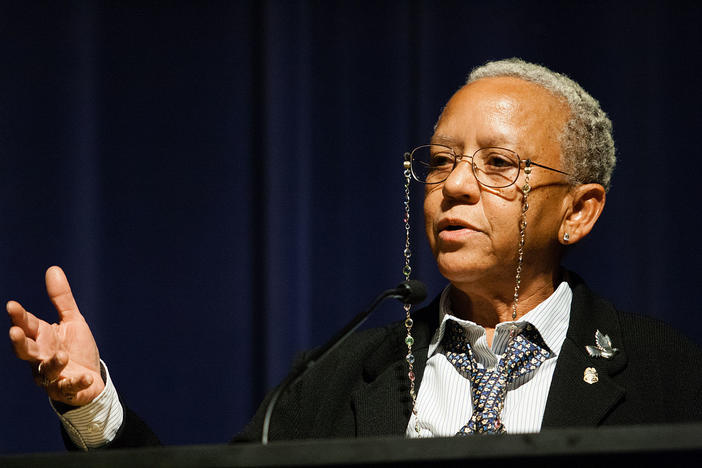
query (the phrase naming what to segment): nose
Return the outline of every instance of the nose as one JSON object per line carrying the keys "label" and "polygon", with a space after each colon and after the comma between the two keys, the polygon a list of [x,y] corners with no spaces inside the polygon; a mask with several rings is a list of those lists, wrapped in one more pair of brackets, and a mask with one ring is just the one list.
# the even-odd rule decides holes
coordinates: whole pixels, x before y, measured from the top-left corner
{"label": "nose", "polygon": [[453,170],[443,184],[442,190],[445,197],[463,201],[470,203],[475,203],[480,197],[480,185],[475,176],[473,171],[472,158],[462,157],[457,162]]}

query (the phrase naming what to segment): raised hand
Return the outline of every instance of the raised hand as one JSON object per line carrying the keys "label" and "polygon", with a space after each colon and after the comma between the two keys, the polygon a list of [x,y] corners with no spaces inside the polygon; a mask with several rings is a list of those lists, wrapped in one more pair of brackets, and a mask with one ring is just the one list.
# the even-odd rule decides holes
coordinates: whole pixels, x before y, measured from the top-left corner
{"label": "raised hand", "polygon": [[59,323],[47,323],[24,309],[18,302],[8,301],[6,308],[13,325],[8,332],[16,354],[21,359],[29,362],[37,384],[45,388],[50,398],[70,405],[79,406],[89,403],[103,391],[104,385],[100,372],[99,352],[89,327],[80,313],[65,275],[61,268],[54,266],[46,271],[46,286],[48,295],[58,312]]}

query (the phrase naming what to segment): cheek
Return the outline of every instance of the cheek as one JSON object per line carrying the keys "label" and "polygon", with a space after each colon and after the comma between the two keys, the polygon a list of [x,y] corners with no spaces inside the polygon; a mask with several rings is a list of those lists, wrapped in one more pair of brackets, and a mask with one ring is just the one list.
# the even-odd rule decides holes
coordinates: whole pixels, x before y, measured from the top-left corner
{"label": "cheek", "polygon": [[521,203],[515,200],[506,200],[502,198],[494,197],[490,198],[484,197],[484,214],[489,227],[490,232],[495,236],[499,238],[511,237],[518,228],[521,214]]}
{"label": "cheek", "polygon": [[528,224],[527,225],[527,243],[531,242],[532,246],[540,248],[548,247],[552,244],[557,243],[557,234],[561,223],[559,207],[558,203],[550,204],[538,205],[532,202],[530,209],[527,213]]}
{"label": "cheek", "polygon": [[441,213],[440,206],[442,198],[440,192],[438,194],[436,190],[426,190],[423,206],[424,215],[425,231],[429,242],[433,250],[436,243],[434,227],[438,217]]}
{"label": "cheek", "polygon": [[431,207],[431,201],[429,197],[425,197],[423,207],[424,221],[425,227],[425,231],[430,243],[433,245],[433,228],[434,212]]}

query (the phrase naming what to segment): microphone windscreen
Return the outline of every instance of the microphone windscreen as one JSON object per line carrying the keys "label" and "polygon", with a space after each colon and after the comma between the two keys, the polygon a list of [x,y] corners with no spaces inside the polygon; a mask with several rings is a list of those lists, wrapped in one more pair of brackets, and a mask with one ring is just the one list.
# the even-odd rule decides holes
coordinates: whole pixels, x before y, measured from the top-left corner
{"label": "microphone windscreen", "polygon": [[403,303],[415,305],[421,303],[427,296],[426,286],[420,280],[409,280],[402,283],[398,286],[398,289],[402,290],[402,298],[400,299]]}

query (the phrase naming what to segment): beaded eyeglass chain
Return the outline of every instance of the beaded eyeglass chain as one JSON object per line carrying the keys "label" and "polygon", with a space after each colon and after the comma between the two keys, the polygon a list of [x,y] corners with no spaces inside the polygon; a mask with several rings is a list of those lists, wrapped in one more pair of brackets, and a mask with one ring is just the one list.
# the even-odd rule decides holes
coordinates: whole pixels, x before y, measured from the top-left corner
{"label": "beaded eyeglass chain", "polygon": [[[515,282],[514,299],[512,309],[512,319],[516,321],[522,270],[527,220],[526,213],[529,207],[528,202],[528,196],[531,190],[529,179],[532,171],[531,161],[527,160],[524,167],[525,179],[522,189],[523,194],[521,216],[519,226],[520,231],[518,247],[518,255]],[[404,324],[407,331],[405,342],[408,352],[405,359],[408,366],[408,377],[410,384],[409,392],[412,402],[412,413],[415,419],[414,429],[417,435],[421,434],[419,427],[419,420],[416,405],[417,396],[416,392],[414,366],[415,359],[412,348],[414,339],[411,333],[413,324],[410,312],[411,304],[405,304],[404,308],[406,316]],[[404,188],[405,195],[404,206],[404,213],[405,241],[403,274],[407,282],[410,278],[411,270],[410,259],[411,255],[410,242],[410,197],[411,165],[409,154],[405,154],[404,169],[403,175],[405,179]],[[517,326],[513,326],[511,336],[513,337]]]}
{"label": "beaded eyeglass chain", "polygon": [[521,217],[519,226],[520,228],[520,235],[518,247],[518,258],[516,271],[514,297],[512,309],[512,320],[516,320],[517,316],[517,308],[518,304],[522,270],[525,240],[525,233],[527,225],[527,220],[526,213],[529,207],[528,204],[528,196],[531,190],[529,183],[529,180],[532,169],[530,160],[526,160],[524,172],[525,172],[525,179],[524,184],[522,187],[523,196]]}
{"label": "beaded eyeglass chain", "polygon": [[[408,153],[406,154],[404,164],[404,176],[405,180],[404,187],[405,194],[404,211],[405,242],[403,274],[407,282],[410,278],[411,272],[410,259],[411,255],[410,242],[410,193],[411,171],[411,164]],[[409,392],[412,402],[412,412],[415,418],[415,430],[419,435],[418,417],[416,407],[416,395],[414,365],[415,359],[412,350],[414,339],[411,333],[413,322],[410,312],[411,308],[411,304],[405,304],[404,308],[406,316],[404,324],[407,331],[405,342],[408,348],[408,352],[405,359],[408,365],[408,376],[410,384]]]}

